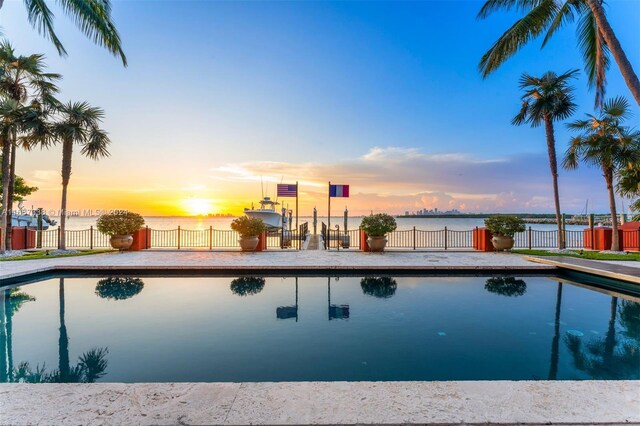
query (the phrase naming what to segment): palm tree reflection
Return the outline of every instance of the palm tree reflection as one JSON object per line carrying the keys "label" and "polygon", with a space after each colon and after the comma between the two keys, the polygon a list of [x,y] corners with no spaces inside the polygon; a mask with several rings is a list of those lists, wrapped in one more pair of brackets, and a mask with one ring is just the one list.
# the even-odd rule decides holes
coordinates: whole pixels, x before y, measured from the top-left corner
{"label": "palm tree reflection", "polygon": [[0,313],[0,346],[2,349],[2,357],[0,361],[0,382],[12,382],[14,370],[13,363],[12,332],[13,317],[24,303],[31,301],[35,301],[35,298],[21,291],[19,287],[4,289],[1,294]]}
{"label": "palm tree reflection", "polygon": [[485,287],[486,290],[492,293],[512,297],[516,297],[524,295],[526,292],[527,286],[524,280],[513,277],[492,277],[486,280]]}
{"label": "palm tree reflection", "polygon": [[393,278],[387,277],[366,277],[361,279],[360,284],[364,294],[379,298],[390,298],[395,294],[397,287],[397,282]]}
{"label": "palm tree reflection", "polygon": [[557,376],[559,357],[560,324],[561,305],[562,299],[562,282],[559,281],[557,291],[555,312],[554,331],[554,336],[552,341],[551,350],[551,359],[549,372],[548,377],[549,380],[555,380]]}
{"label": "palm tree reflection", "polygon": [[[640,379],[640,346],[639,341],[631,338],[620,338],[616,333],[616,315],[618,311],[617,306],[618,301],[617,297],[612,297],[610,308],[609,324],[605,338],[595,338],[584,344],[579,336],[569,334],[565,335],[565,341],[573,359],[576,368],[586,373],[593,379]],[[625,318],[621,322],[626,329],[627,334],[630,330],[632,335],[636,330],[637,324],[632,314],[640,309],[635,302],[624,301]]]}
{"label": "palm tree reflection", "polygon": [[60,278],[59,285],[59,316],[58,365],[57,369],[47,373],[44,364],[31,368],[28,362],[23,362],[19,364],[18,368],[13,370],[9,381],[15,382],[36,383],[92,383],[104,376],[108,363],[106,357],[108,353],[108,348],[94,348],[80,355],[77,365],[70,366],[69,347],[69,341],[65,319],[65,295],[64,278]]}

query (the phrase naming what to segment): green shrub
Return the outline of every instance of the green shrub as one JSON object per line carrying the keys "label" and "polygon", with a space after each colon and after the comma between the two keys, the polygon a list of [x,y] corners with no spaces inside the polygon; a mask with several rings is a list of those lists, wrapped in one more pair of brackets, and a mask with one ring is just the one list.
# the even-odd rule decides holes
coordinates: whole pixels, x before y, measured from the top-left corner
{"label": "green shrub", "polygon": [[237,218],[233,220],[231,224],[231,228],[239,233],[241,237],[252,237],[257,236],[263,232],[266,231],[266,227],[262,219],[256,218],[250,218],[246,216],[242,216]]}
{"label": "green shrub", "polygon": [[505,215],[494,215],[485,219],[485,227],[494,235],[509,237],[513,237],[515,233],[522,232],[526,230],[525,222],[521,219],[515,216]]}
{"label": "green shrub", "polygon": [[388,214],[382,213],[368,216],[363,218],[360,226],[368,236],[377,237],[385,236],[387,233],[392,232],[397,228],[396,220]]}
{"label": "green shrub", "polygon": [[131,212],[123,211],[125,212],[115,212],[101,215],[97,221],[97,230],[109,236],[120,235],[130,235],[139,230],[145,223],[141,215]]}

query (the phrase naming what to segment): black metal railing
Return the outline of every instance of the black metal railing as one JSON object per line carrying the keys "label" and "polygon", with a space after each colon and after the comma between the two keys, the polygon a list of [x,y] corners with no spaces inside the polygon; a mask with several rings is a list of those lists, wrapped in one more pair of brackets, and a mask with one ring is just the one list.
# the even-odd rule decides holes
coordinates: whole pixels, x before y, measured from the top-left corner
{"label": "black metal railing", "polygon": [[[435,250],[465,249],[470,250],[474,249],[474,230],[451,230],[446,227],[440,230],[422,230],[414,228],[406,230],[398,230],[387,234],[387,243],[386,247],[390,249]],[[529,228],[525,231],[514,235],[514,248],[534,249],[557,248],[557,240],[558,230],[536,230]],[[347,245],[342,244],[344,231],[328,230],[323,226],[322,231],[327,247],[331,249],[357,249],[361,248],[360,230],[348,231],[351,243]],[[566,248],[584,248],[583,231],[568,231],[564,230]],[[325,238],[328,232],[330,239]]]}

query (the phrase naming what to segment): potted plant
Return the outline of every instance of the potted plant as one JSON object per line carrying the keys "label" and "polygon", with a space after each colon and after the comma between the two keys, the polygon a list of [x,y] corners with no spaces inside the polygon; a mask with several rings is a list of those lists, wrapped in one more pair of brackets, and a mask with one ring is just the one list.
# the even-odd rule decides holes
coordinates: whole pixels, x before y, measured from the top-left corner
{"label": "potted plant", "polygon": [[378,214],[367,216],[362,219],[361,227],[368,236],[367,242],[371,251],[376,252],[383,252],[387,242],[386,234],[393,231],[397,228],[396,220],[388,214],[381,213]]}
{"label": "potted plant", "polygon": [[133,244],[133,238],[132,234],[140,229],[144,224],[144,220],[141,215],[132,212],[122,211],[104,214],[99,217],[97,221],[97,229],[102,233],[110,236],[110,243],[113,248],[121,250],[126,250]]}
{"label": "potted plant", "polygon": [[510,250],[514,245],[514,234],[520,232],[524,232],[526,228],[523,220],[515,216],[507,215],[494,215],[485,219],[485,227],[491,232],[492,236],[491,240],[494,247],[497,251]]}
{"label": "potted plant", "polygon": [[231,224],[231,229],[238,232],[241,236],[239,241],[242,251],[255,251],[259,242],[258,236],[266,230],[266,227],[262,219],[256,218],[250,218],[246,216],[242,216],[233,220]]}

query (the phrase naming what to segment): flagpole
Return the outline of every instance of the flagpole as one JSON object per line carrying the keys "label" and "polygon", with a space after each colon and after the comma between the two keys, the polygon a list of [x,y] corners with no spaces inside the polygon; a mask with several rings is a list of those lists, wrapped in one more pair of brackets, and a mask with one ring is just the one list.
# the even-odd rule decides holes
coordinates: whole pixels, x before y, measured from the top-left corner
{"label": "flagpole", "polygon": [[[328,228],[327,237],[330,241],[329,235],[330,223],[330,217],[331,197],[331,184],[329,180],[328,189]],[[329,244],[329,241],[328,241],[324,244]]]}
{"label": "flagpole", "polygon": [[298,181],[296,181],[296,230],[299,230],[299,224],[298,220],[299,216],[298,212],[298,208],[299,186]]}

